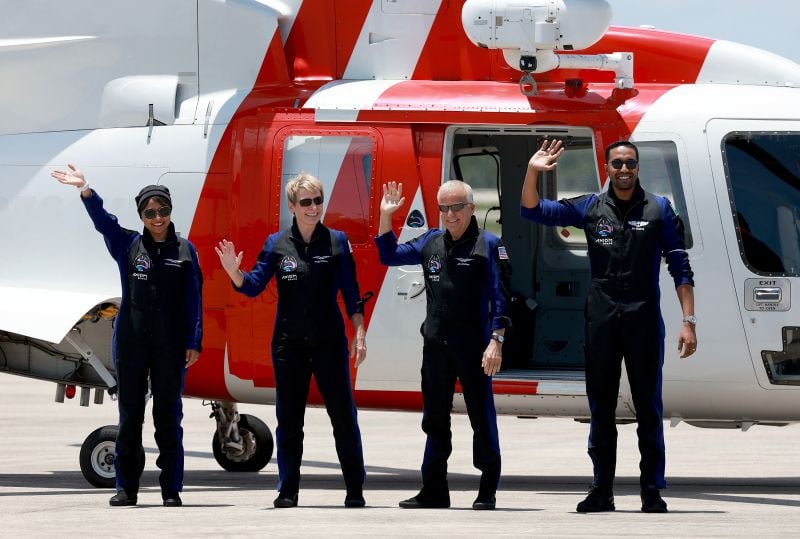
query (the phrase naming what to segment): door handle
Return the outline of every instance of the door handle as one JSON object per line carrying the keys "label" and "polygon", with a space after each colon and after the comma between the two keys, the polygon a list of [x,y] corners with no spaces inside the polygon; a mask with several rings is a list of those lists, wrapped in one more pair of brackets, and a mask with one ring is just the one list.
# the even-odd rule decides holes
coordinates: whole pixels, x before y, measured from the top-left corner
{"label": "door handle", "polygon": [[755,302],[764,302],[777,303],[781,301],[782,297],[782,290],[778,287],[757,287],[753,289],[753,298]]}

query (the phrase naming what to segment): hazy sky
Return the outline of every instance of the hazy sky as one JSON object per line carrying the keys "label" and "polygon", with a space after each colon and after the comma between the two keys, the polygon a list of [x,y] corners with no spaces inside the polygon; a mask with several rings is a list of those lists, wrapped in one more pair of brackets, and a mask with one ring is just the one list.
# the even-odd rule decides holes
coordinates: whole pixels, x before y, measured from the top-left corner
{"label": "hazy sky", "polygon": [[669,0],[665,1],[647,0],[608,0],[613,10],[612,25],[629,26],[652,25],[659,29],[699,35],[738,42],[764,49],[800,63],[800,40],[796,37],[800,26],[800,0]]}

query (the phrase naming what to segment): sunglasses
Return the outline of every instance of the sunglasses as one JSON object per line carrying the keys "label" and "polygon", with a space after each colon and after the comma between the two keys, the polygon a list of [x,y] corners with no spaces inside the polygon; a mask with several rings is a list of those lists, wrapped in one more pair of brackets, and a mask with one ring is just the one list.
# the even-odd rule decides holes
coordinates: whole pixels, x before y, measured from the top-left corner
{"label": "sunglasses", "polygon": [[623,164],[630,170],[634,169],[634,168],[638,167],[638,161],[635,159],[629,159],[624,161],[620,159],[615,159],[610,162],[611,167],[617,170],[622,169]]}
{"label": "sunglasses", "polygon": [[163,218],[169,217],[171,213],[171,208],[167,206],[161,206],[158,210],[152,209],[146,209],[141,213],[148,219],[154,219],[157,215]]}
{"label": "sunglasses", "polygon": [[456,203],[451,205],[439,204],[438,206],[439,210],[443,213],[447,213],[448,211],[452,211],[455,213],[460,211],[470,203]]}
{"label": "sunglasses", "polygon": [[324,200],[322,196],[316,196],[318,197],[300,199],[296,202],[302,207],[307,207],[311,206],[312,202],[317,206],[322,205]]}

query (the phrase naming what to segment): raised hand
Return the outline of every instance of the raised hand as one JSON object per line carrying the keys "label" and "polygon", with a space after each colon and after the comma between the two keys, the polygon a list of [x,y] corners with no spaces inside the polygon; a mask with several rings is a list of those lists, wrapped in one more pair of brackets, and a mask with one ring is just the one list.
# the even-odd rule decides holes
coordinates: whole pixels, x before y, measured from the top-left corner
{"label": "raised hand", "polygon": [[383,185],[383,197],[381,201],[380,208],[381,214],[386,214],[390,215],[397,211],[402,206],[406,199],[402,195],[402,183],[398,183],[394,181],[390,181]]}
{"label": "raised hand", "polygon": [[528,164],[528,168],[538,172],[547,171],[553,171],[556,167],[558,158],[562,155],[565,150],[562,146],[562,140],[549,140],[545,139],[540,148],[531,158]]}
{"label": "raised hand", "polygon": [[67,172],[60,170],[55,170],[51,172],[51,176],[61,183],[67,185],[79,188],[83,187],[87,182],[83,173],[72,164],[68,164],[69,172]]}
{"label": "raised hand", "polygon": [[232,279],[234,279],[240,275],[239,270],[243,257],[243,252],[236,253],[234,243],[223,239],[214,249],[218,255],[222,266]]}

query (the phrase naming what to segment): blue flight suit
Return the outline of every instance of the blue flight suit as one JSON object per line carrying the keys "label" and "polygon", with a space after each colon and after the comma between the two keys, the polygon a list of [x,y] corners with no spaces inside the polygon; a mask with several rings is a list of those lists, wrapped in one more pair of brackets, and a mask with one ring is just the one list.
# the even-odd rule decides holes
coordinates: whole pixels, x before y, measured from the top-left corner
{"label": "blue flight suit", "polygon": [[278,305],[272,339],[272,355],[276,386],[277,450],[279,478],[278,489],[283,497],[293,497],[299,490],[305,408],[312,374],[323,398],[332,424],[337,453],[348,492],[361,492],[365,476],[361,439],[349,370],[349,354],[344,322],[336,297],[341,292],[348,316],[363,312],[355,270],[355,266],[346,235],[317,223],[309,243],[305,243],[295,221],[292,226],[268,237],[253,269],[249,272],[242,272],[244,281],[238,291],[252,297],[262,292],[271,278],[275,276],[278,292]]}
{"label": "blue flight suit", "polygon": [[202,276],[195,248],[188,240],[178,237],[171,222],[166,242],[155,242],[147,229],[140,233],[122,228],[114,215],[105,211],[101,197],[94,191],[91,197],[81,199],[98,232],[102,234],[109,252],[117,263],[121,280],[122,298],[115,324],[112,347],[117,379],[119,428],[115,449],[116,486],[118,491],[124,490],[130,496],[136,496],[145,461],[142,445],[142,429],[149,375],[153,401],[153,418],[159,454],[157,464],[161,471],[159,479],[163,498],[169,498],[183,490],[184,462],[181,395],[186,373],[186,353],[188,349],[201,350],[202,332]]}
{"label": "blue flight suit", "polygon": [[591,414],[588,452],[593,462],[595,486],[611,491],[615,475],[617,436],[615,417],[623,355],[636,411],[640,455],[640,486],[644,489],[665,488],[665,449],[663,431],[662,374],[665,330],[660,308],[659,276],[661,259],[665,258],[676,287],[685,284],[694,285],[693,275],[685,248],[683,225],[667,199],[647,192],[638,184],[624,216],[619,209],[620,202],[609,192],[555,201],[542,199],[535,208],[521,207],[521,216],[544,225],[573,226],[585,230],[591,269],[591,284],[586,303],[586,387]]}
{"label": "blue flight suit", "polygon": [[481,365],[483,353],[488,345],[492,331],[510,326],[508,281],[509,271],[506,250],[499,238],[479,228],[473,215],[467,229],[459,240],[453,241],[449,232],[434,228],[414,240],[398,245],[393,230],[375,238],[381,262],[390,266],[421,264],[426,284],[427,314],[421,329],[424,340],[421,372],[423,403],[422,428],[427,437],[422,467],[423,495],[435,497],[448,495],[447,461],[452,451],[451,412],[456,379],[460,381],[473,433],[473,465],[481,471],[480,492],[493,496],[499,486],[501,459],[491,378],[485,374]]}

